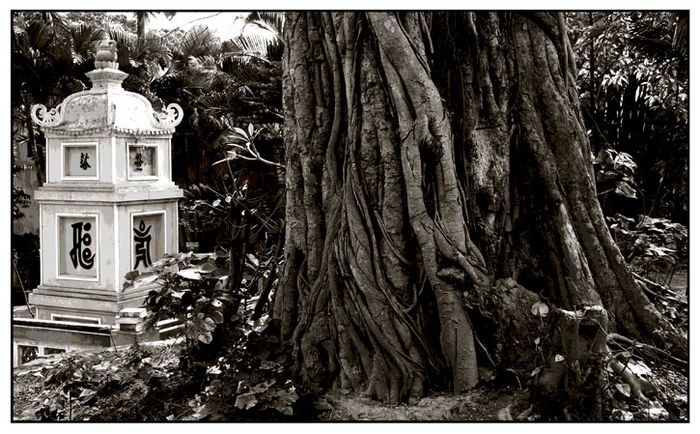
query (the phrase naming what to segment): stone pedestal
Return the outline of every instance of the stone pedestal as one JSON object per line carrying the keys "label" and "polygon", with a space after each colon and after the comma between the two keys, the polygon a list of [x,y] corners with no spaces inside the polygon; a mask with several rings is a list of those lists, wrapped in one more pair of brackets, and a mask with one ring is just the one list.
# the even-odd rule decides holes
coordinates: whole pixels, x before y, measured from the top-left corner
{"label": "stone pedestal", "polygon": [[115,330],[112,331],[112,338],[115,346],[125,345],[129,345],[140,342],[145,342],[159,339],[159,333],[155,328],[146,329],[145,322],[147,316],[147,312],[145,308],[125,308],[120,311],[116,319]]}

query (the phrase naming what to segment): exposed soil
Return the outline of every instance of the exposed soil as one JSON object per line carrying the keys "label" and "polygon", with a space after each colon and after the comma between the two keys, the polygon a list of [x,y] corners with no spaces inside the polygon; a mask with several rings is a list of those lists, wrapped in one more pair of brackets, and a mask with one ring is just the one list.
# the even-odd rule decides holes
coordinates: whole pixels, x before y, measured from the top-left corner
{"label": "exposed soil", "polygon": [[484,386],[462,395],[442,394],[430,395],[413,404],[383,404],[371,399],[353,394],[343,394],[339,392],[328,393],[317,404],[317,408],[327,408],[318,418],[323,421],[474,421],[513,420],[519,416],[526,421],[529,414],[523,413],[528,407],[528,393],[509,386],[500,389]]}

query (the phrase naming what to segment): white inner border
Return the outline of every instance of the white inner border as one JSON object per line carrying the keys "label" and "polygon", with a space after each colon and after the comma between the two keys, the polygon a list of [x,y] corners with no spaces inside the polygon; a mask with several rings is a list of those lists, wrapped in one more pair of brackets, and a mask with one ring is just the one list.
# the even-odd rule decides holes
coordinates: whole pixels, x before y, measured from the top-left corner
{"label": "white inner border", "polygon": [[[150,143],[138,143],[136,142],[130,143],[126,142],[126,173],[127,181],[152,180],[157,180],[160,174],[159,165],[159,148],[158,144]],[[143,147],[154,148],[154,158],[152,163],[154,169],[155,175],[136,176],[130,176],[130,147]]]}
{"label": "white inner border", "polygon": [[[61,169],[60,174],[61,180],[99,180],[100,174],[99,142],[63,142],[61,145],[60,155]],[[93,147],[95,150],[95,164],[96,176],[85,176],[67,175],[65,166],[66,150],[71,147]]]}
{"label": "white inner border", "polygon": [[[167,241],[168,237],[167,224],[167,214],[166,210],[159,210],[157,211],[135,212],[130,213],[130,220],[129,243],[130,247],[129,264],[129,271],[133,271],[134,257],[134,245],[133,241],[134,223],[135,218],[138,217],[156,215],[162,215],[163,237],[163,254],[167,253]],[[156,259],[159,260],[160,258]]]}
{"label": "white inner border", "polygon": [[[96,282],[100,282],[100,269],[99,265],[101,258],[99,239],[99,226],[100,214],[96,213],[55,213],[56,241],[56,279]],[[61,256],[61,243],[60,220],[65,217],[71,218],[83,218],[90,217],[95,219],[94,246],[96,246],[95,253],[97,259],[95,264],[96,268],[96,277],[86,277],[66,275],[62,275],[60,272]]]}

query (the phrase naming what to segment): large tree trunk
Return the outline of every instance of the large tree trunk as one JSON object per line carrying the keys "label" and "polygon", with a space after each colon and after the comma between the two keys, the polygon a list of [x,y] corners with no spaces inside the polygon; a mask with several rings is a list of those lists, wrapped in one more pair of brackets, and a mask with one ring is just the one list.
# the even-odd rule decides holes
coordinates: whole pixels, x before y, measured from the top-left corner
{"label": "large tree trunk", "polygon": [[510,278],[543,295],[553,304],[568,311],[603,305],[610,317],[609,327],[687,353],[687,344],[657,312],[639,288],[607,230],[596,196],[589,145],[578,109],[573,55],[559,15],[551,13],[516,14],[512,13],[316,12],[288,14],[285,26],[284,93],[287,194],[286,266],[275,302],[274,317],[280,322],[282,337],[293,345],[297,372],[307,385],[321,390],[334,383],[389,402],[419,397],[430,380],[460,393],[478,383],[474,333],[462,294],[489,296],[497,279]]}
{"label": "large tree trunk", "polygon": [[149,12],[141,11],[135,13],[136,17],[137,25],[137,43],[139,47],[142,47],[146,32],[145,29],[146,21],[148,20],[148,16]]}

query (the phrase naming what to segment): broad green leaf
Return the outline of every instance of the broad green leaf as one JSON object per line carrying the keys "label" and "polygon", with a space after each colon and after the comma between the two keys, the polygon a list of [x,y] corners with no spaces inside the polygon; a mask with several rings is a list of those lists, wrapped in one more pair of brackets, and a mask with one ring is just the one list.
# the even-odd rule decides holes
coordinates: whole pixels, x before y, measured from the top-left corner
{"label": "broad green leaf", "polygon": [[258,401],[254,393],[248,392],[249,393],[244,393],[237,396],[234,406],[240,409],[247,410],[252,408],[256,405]]}
{"label": "broad green leaf", "polygon": [[546,317],[549,311],[549,310],[548,306],[544,303],[540,301],[538,301],[532,305],[531,312],[533,315],[542,317]]}
{"label": "broad green leaf", "polygon": [[206,274],[211,273],[217,270],[217,269],[216,265],[215,265],[210,262],[205,262],[207,263],[202,264],[199,270],[200,273],[204,273]]}
{"label": "broad green leaf", "polygon": [[249,141],[250,139],[250,138],[246,132],[246,131],[238,127],[234,127],[233,130],[243,137],[245,141]]}
{"label": "broad green leaf", "polygon": [[605,149],[601,149],[598,154],[595,160],[595,163],[604,166],[611,165],[614,161],[614,153],[613,155],[614,150]]}
{"label": "broad green leaf", "polygon": [[194,269],[183,269],[178,272],[177,275],[189,280],[201,280],[202,278],[198,270]]}
{"label": "broad green leaf", "polygon": [[620,180],[616,184],[615,193],[619,195],[624,197],[636,199],[636,191],[625,181]]}
{"label": "broad green leaf", "polygon": [[211,343],[213,338],[211,333],[207,331],[207,332],[198,335],[198,340],[206,344],[207,344]]}
{"label": "broad green leaf", "polygon": [[209,317],[205,317],[202,323],[206,329],[210,332],[216,329],[216,325],[213,319]]}
{"label": "broad green leaf", "polygon": [[217,324],[219,324],[223,323],[224,319],[224,317],[222,313],[218,311],[215,311],[210,314],[210,318]]}

